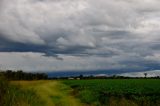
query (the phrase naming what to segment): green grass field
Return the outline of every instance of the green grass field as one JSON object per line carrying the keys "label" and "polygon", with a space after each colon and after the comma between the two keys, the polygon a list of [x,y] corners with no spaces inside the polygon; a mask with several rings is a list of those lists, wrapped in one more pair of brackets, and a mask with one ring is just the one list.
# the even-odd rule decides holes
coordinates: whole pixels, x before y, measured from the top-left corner
{"label": "green grass field", "polygon": [[101,106],[107,106],[105,105],[114,106],[122,106],[120,105],[127,106],[160,106],[160,80],[156,79],[108,79],[104,80],[68,80],[62,82],[70,86],[74,90],[73,94],[77,97],[81,99],[81,101],[90,105]]}
{"label": "green grass field", "polygon": [[[3,105],[0,106],[160,106],[160,80],[156,79],[111,79],[101,80],[95,79],[97,80],[50,80],[28,81],[11,81],[7,86],[4,81],[0,80],[0,90],[1,94],[3,91],[5,91],[7,95],[0,95],[0,103],[1,103],[3,99]],[[4,89],[5,86],[7,89],[7,91],[5,90]]]}

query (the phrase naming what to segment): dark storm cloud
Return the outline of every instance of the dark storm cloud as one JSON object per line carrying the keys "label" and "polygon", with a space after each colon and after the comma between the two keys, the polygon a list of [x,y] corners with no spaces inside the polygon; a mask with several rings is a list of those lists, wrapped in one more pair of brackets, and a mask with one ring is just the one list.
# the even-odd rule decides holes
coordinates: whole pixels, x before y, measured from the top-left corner
{"label": "dark storm cloud", "polygon": [[30,52],[28,51],[37,52],[44,52],[45,51],[44,48],[46,49],[46,47],[36,45],[26,44],[20,43],[9,41],[3,38],[0,38],[0,46],[1,44],[0,51],[3,52]]}

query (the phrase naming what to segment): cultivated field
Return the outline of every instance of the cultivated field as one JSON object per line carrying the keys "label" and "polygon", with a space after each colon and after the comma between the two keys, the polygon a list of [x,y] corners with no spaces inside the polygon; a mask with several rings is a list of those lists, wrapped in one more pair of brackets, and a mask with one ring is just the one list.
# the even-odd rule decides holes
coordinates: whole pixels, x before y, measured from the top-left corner
{"label": "cultivated field", "polygon": [[68,85],[73,89],[74,89],[73,95],[74,95],[81,100],[81,102],[91,105],[98,106],[122,106],[160,106],[160,80],[156,79],[108,79],[104,80],[68,80],[62,82]]}

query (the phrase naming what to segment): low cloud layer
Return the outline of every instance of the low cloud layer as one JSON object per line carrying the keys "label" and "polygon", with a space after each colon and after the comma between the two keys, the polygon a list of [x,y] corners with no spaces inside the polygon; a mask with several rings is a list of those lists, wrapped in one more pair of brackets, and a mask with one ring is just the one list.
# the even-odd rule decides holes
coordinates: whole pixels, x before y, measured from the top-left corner
{"label": "low cloud layer", "polygon": [[48,71],[67,70],[127,70],[131,71],[140,70],[159,69],[160,57],[160,17],[160,0],[99,0],[101,1],[95,0],[0,0],[0,60],[6,60],[4,61],[0,61],[0,65],[3,67],[17,69],[23,69],[33,71],[44,70]]}
{"label": "low cloud layer", "polygon": [[145,74],[146,72],[146,77],[160,77],[160,70],[153,70],[155,71],[151,71],[137,72],[133,72],[129,73],[117,74],[120,76],[125,76],[128,77],[126,76],[133,77],[145,77],[144,73]]}

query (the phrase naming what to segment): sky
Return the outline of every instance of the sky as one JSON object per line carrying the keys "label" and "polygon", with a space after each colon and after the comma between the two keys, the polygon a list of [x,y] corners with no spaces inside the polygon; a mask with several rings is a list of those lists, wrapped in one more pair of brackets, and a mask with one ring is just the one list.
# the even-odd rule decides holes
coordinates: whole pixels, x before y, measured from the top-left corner
{"label": "sky", "polygon": [[144,72],[146,71],[140,72],[134,72],[126,73],[116,74],[120,76],[131,77],[145,77],[144,73],[147,73],[146,77],[155,77],[160,76],[160,70],[156,70],[152,71],[148,71]]}
{"label": "sky", "polygon": [[128,72],[156,70],[160,69],[160,0],[0,0],[0,69],[12,69],[14,70],[21,69],[25,71],[30,71],[34,72],[39,71],[49,72],[60,71],[75,71],[106,70],[106,71],[110,70],[117,71],[128,70]]}

